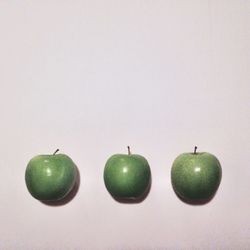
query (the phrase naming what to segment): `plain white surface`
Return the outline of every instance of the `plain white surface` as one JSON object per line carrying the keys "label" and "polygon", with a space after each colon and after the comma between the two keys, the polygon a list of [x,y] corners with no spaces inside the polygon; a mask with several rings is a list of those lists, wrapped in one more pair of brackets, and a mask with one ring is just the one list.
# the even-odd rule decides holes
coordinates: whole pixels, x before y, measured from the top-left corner
{"label": "plain white surface", "polygon": [[[1,117],[0,128],[1,134],[0,153],[1,178],[0,187],[0,249],[21,250],[79,249],[96,250],[125,250],[250,249],[250,167],[249,163],[250,135],[250,101],[249,46],[250,2],[246,0],[188,1],[95,1],[0,1],[0,8],[0,109]],[[51,153],[57,148],[67,154],[75,161],[81,173],[81,184],[78,194],[71,202],[59,207],[47,206],[32,198],[27,191],[24,180],[24,172],[28,161],[35,155]],[[200,150],[215,154],[222,164],[223,178],[216,196],[211,202],[203,206],[187,205],[178,199],[172,189],[170,181],[170,170],[172,162],[179,153],[193,150],[194,145],[198,145]],[[106,190],[103,181],[103,168],[108,157],[112,154],[126,152],[126,145],[131,146],[133,152],[144,155],[151,165],[153,181],[151,191],[146,200],[139,204],[121,204],[113,200]]]}

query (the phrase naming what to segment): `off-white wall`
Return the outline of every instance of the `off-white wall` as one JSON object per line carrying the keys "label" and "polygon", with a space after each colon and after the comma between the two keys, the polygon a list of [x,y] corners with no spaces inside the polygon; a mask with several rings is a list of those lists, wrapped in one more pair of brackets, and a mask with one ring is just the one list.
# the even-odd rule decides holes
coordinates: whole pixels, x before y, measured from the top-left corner
{"label": "off-white wall", "polygon": [[[250,101],[249,46],[250,2],[246,0],[132,1],[77,1],[0,1],[0,116],[0,168],[1,172],[0,191],[0,249],[17,250],[56,249],[118,250],[209,249],[250,249],[250,167],[249,163],[250,145]],[[44,205],[30,196],[24,183],[24,173],[28,160],[38,154],[52,153],[57,148],[69,155],[77,164],[81,174],[81,185],[78,193],[70,203],[57,207]],[[199,145],[199,150],[213,153],[220,159],[223,169],[223,178],[216,196],[210,203],[202,206],[187,205],[178,199],[172,189],[170,181],[170,168],[175,157],[180,153],[193,150],[194,145]],[[126,145],[131,146],[133,152],[144,155],[151,165],[153,181],[151,191],[144,202],[137,204],[122,204],[113,200],[105,189],[102,176],[105,162],[111,154],[126,152]]]}

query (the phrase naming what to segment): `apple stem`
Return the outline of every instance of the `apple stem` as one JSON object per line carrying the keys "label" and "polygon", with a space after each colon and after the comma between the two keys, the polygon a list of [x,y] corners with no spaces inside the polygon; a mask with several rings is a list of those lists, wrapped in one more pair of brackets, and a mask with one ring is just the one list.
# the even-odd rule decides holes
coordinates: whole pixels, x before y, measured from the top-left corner
{"label": "apple stem", "polygon": [[195,146],[194,150],[194,154],[196,154],[197,148],[197,146]]}
{"label": "apple stem", "polygon": [[128,150],[128,155],[131,155],[130,146],[127,146]]}
{"label": "apple stem", "polygon": [[55,149],[57,150],[52,154],[55,155],[59,150],[60,149]]}

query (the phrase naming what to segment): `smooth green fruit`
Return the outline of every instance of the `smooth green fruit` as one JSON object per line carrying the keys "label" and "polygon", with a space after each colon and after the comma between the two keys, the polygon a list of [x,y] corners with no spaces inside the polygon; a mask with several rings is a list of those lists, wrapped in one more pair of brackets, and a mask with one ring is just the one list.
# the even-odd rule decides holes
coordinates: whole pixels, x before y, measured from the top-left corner
{"label": "smooth green fruit", "polygon": [[209,153],[204,152],[196,153],[196,146],[194,153],[184,153],[178,156],[175,160],[172,166],[171,173],[171,177],[172,185],[175,191],[179,197],[187,201],[203,201],[211,199],[215,193],[219,186],[221,180],[222,172],[221,166],[217,158],[213,155]]}
{"label": "smooth green fruit", "polygon": [[72,189],[76,182],[77,176],[77,168],[72,160],[67,155],[61,154],[55,154],[58,150],[52,155],[40,155],[36,156],[30,160],[28,164],[26,169],[25,176],[26,185],[31,195],[35,198],[39,200],[46,201],[53,201],[60,200],[66,196]]}
{"label": "smooth green fruit", "polygon": [[104,179],[105,185],[107,189],[112,196],[117,199],[136,199],[142,197],[150,187],[151,176],[150,167],[146,159],[142,156],[134,154],[131,154],[129,149],[129,155],[121,154],[116,154],[110,157],[106,163],[104,171]]}

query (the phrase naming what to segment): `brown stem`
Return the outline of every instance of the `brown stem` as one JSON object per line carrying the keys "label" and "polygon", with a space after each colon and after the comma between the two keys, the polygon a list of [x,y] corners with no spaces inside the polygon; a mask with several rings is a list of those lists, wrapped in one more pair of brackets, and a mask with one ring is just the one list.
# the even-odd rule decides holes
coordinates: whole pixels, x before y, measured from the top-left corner
{"label": "brown stem", "polygon": [[197,146],[195,146],[194,150],[194,154],[198,153],[196,152],[197,150]]}
{"label": "brown stem", "polygon": [[55,149],[57,150],[52,154],[55,155],[59,150],[60,149]]}
{"label": "brown stem", "polygon": [[128,150],[128,155],[131,155],[130,146],[127,146]]}

